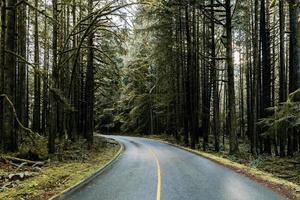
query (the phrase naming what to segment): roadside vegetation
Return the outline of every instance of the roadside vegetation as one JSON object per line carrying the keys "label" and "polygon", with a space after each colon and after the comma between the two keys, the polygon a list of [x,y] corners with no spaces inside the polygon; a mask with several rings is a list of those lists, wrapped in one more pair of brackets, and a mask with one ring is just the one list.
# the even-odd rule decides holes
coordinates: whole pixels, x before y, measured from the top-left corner
{"label": "roadside vegetation", "polygon": [[20,200],[24,199],[37,200],[45,200],[60,193],[66,189],[80,182],[98,170],[109,162],[117,154],[120,149],[120,145],[112,140],[100,137],[94,137],[94,144],[89,151],[85,140],[80,140],[76,143],[72,143],[69,141],[65,141],[59,144],[61,149],[55,156],[50,156],[46,161],[33,161],[17,158],[18,154],[0,155],[0,199],[11,200]]}
{"label": "roadside vegetation", "polygon": [[229,154],[229,145],[227,140],[226,143],[227,151],[226,148],[218,153],[213,150],[213,143],[209,143],[210,147],[208,151],[204,151],[199,147],[195,149],[190,148],[183,143],[170,136],[165,134],[159,135],[149,135],[143,137],[160,141],[164,143],[173,145],[206,158],[210,160],[218,163],[227,167],[264,185],[268,187],[291,200],[295,200],[300,198],[300,176],[299,172],[300,166],[300,156],[298,155],[293,158],[289,158],[271,157],[267,155],[262,155],[254,156],[248,151],[246,146],[241,146],[239,154],[233,155]]}

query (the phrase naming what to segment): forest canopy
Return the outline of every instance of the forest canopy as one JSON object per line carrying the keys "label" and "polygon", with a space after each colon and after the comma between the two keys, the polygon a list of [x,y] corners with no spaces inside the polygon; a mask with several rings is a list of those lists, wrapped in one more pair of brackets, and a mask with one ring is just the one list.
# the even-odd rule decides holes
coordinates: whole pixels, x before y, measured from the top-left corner
{"label": "forest canopy", "polygon": [[300,122],[299,110],[300,90],[300,0],[204,0],[200,1],[186,0],[139,0],[135,1],[95,0],[1,0],[0,75],[0,146],[2,151],[17,151],[25,145],[32,152],[37,145],[48,146],[47,151],[52,154],[56,151],[57,142],[65,139],[73,141],[83,138],[92,146],[94,132],[132,134],[139,135],[168,134],[192,148],[201,148],[205,150],[226,151],[235,154],[239,153],[241,145],[246,145],[248,151],[254,155],[265,154],[280,156],[292,156],[299,152],[300,144],[299,126]]}

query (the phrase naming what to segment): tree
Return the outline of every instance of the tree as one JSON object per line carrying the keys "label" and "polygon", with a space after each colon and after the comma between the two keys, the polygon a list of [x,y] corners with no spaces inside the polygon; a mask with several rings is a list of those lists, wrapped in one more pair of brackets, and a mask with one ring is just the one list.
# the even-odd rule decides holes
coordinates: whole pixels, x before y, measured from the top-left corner
{"label": "tree", "polygon": [[34,100],[33,119],[33,123],[32,127],[33,131],[38,132],[42,131],[41,130],[41,124],[40,126],[41,118],[41,98],[40,100],[41,94],[41,86],[40,69],[39,65],[40,67],[39,55],[40,57],[39,50],[39,30],[38,13],[37,9],[39,8],[38,1],[39,0],[35,0],[35,5],[36,9],[34,15],[35,15],[34,26],[34,61],[35,65],[34,78]]}
{"label": "tree", "polygon": [[59,77],[59,70],[57,64],[57,50],[58,24],[56,23],[58,19],[58,9],[57,11],[58,1],[56,0],[52,0],[53,12],[53,17],[55,21],[53,25],[52,48],[53,55],[52,60],[52,77],[53,81],[52,86],[51,85],[52,89],[50,96],[51,114],[51,127],[50,132],[48,138],[48,145],[49,153],[55,153],[55,140],[58,129],[57,124],[59,123],[58,118],[58,103],[56,99],[55,100],[55,95],[53,89],[58,89]]}
{"label": "tree", "polygon": [[258,115],[258,102],[259,80],[259,75],[260,71],[259,64],[259,47],[258,43],[259,39],[258,28],[258,19],[259,21],[258,15],[258,11],[259,1],[255,0],[254,7],[254,24],[253,33],[254,31],[253,40],[253,67],[254,65],[253,74],[253,86],[251,102],[252,106],[253,113],[253,117],[251,123],[252,131],[250,138],[251,136],[251,151],[255,156],[258,152],[257,153],[258,143],[257,123]]}
{"label": "tree", "polygon": [[[93,29],[91,29],[89,34],[88,37],[88,50],[87,61],[86,82],[85,94],[86,106],[86,115],[85,113],[86,119],[86,137],[89,143],[92,144],[93,140],[94,122],[93,111],[94,113],[94,61],[93,40],[94,36],[93,31]],[[90,15],[93,11],[93,0],[89,0],[88,5]],[[92,22],[92,18],[90,21]]]}
{"label": "tree", "polygon": [[[286,102],[287,98],[287,82],[286,78],[285,51],[285,19],[284,2],[285,1],[281,0],[279,2],[279,14],[280,20],[279,18],[280,34],[280,60],[279,79],[279,99],[280,103]],[[283,157],[285,156],[285,145],[286,133],[286,129],[282,129],[284,130],[280,130],[279,137],[280,152],[280,156]]]}
{"label": "tree", "polygon": [[5,144],[4,123],[4,98],[2,95],[5,91],[4,82],[5,84],[5,75],[4,77],[5,69],[5,41],[6,33],[5,35],[6,29],[6,2],[5,0],[1,2],[1,40],[0,47],[1,45],[0,54],[0,90],[1,94],[0,101],[0,137],[1,141],[0,146],[2,148],[4,148]]}
{"label": "tree", "polygon": [[[299,47],[300,39],[300,32],[299,34],[300,26],[298,18],[298,17],[300,13],[300,5],[299,7],[300,1],[298,0],[291,0],[290,2],[289,0],[290,24],[290,32],[291,30],[290,38],[290,42],[289,49],[290,47],[289,58],[289,93],[295,92],[296,90],[300,88],[300,51]],[[294,154],[295,148],[295,143],[294,143],[297,136],[295,135],[297,134],[295,129],[289,131],[288,136],[288,155],[291,156]],[[299,101],[299,97],[297,97],[293,100],[298,101]]]}
{"label": "tree", "polygon": [[290,23],[290,29],[291,33],[290,38],[290,53],[289,62],[290,60],[289,67],[290,67],[289,72],[290,83],[289,86],[289,91],[290,93],[296,91],[300,86],[300,76],[299,78],[300,70],[300,63],[299,52],[300,52],[299,48],[300,32],[299,34],[300,27],[298,17],[300,13],[300,7],[299,5],[300,1],[298,0],[290,0],[289,3]]}
{"label": "tree", "polygon": [[[18,64],[17,62],[18,68],[18,73],[17,84],[18,82],[17,101],[16,105],[17,107],[17,113],[21,121],[24,125],[26,122],[26,72],[27,66],[25,61],[21,59],[18,59]],[[22,58],[26,58],[26,50],[27,52],[26,45],[26,39],[27,35],[26,24],[26,13],[27,7],[25,4],[21,4],[20,6],[19,4],[18,15],[18,39],[17,43],[18,47],[18,53]]]}
{"label": "tree", "polygon": [[[16,10],[14,9],[6,10],[7,14],[7,26],[6,30],[5,53],[4,79],[5,84],[4,85],[4,93],[15,105],[16,99],[16,58],[13,54],[16,50]],[[15,151],[18,149],[17,142],[17,132],[14,117],[12,112],[9,108],[8,104],[4,104],[4,122],[3,127],[4,141],[7,141],[4,145],[4,150]],[[17,2],[14,0],[7,0],[7,7],[14,7]]]}
{"label": "tree", "polygon": [[231,10],[231,2],[230,0],[226,0],[225,2],[226,18],[226,55],[228,86],[228,131],[230,135],[230,153],[234,154],[238,152],[238,142],[236,128],[236,121],[235,98],[234,77],[234,69],[232,53],[232,25],[231,21],[232,17]]}
{"label": "tree", "polygon": [[219,96],[219,90],[217,74],[216,57],[216,53],[215,34],[215,29],[214,19],[215,17],[213,4],[214,6],[214,0],[211,0],[211,49],[211,70],[213,85],[213,132],[215,139],[215,150],[218,152],[220,148],[219,146],[219,142],[220,122],[220,112],[219,105],[220,101]]}
{"label": "tree", "polygon": [[[261,33],[261,39],[262,45],[261,43],[262,51],[262,94],[261,92],[262,98],[262,103],[261,107],[262,113],[262,117],[267,117],[267,110],[265,110],[271,106],[271,65],[270,44],[270,35],[268,25],[267,17],[268,13],[266,13],[266,5],[265,0],[261,0],[261,11],[260,15],[261,21],[260,20],[261,29],[260,27]],[[270,154],[271,154],[271,140],[270,136],[267,136],[264,140],[264,152]],[[269,6],[267,3],[267,7]]]}

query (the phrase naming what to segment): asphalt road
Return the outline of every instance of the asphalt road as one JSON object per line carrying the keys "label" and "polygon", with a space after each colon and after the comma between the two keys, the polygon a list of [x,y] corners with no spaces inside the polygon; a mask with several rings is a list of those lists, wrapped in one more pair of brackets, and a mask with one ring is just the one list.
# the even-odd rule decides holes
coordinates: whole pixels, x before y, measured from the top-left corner
{"label": "asphalt road", "polygon": [[269,189],[233,171],[206,159],[185,151],[169,145],[141,138],[114,136],[110,136],[124,144],[124,152],[112,166],[105,170],[89,184],[78,190],[66,199],[73,200],[278,200],[283,198]]}

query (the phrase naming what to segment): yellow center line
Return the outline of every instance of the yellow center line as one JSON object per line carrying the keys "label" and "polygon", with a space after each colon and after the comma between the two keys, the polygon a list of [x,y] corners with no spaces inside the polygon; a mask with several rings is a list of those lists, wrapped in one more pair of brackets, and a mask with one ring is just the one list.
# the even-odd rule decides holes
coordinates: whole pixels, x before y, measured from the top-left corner
{"label": "yellow center line", "polygon": [[155,159],[156,160],[157,172],[157,191],[156,200],[160,200],[161,196],[161,174],[160,165],[158,157],[153,150],[149,148],[149,149],[151,153]]}

